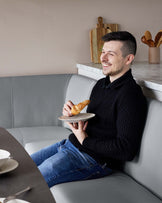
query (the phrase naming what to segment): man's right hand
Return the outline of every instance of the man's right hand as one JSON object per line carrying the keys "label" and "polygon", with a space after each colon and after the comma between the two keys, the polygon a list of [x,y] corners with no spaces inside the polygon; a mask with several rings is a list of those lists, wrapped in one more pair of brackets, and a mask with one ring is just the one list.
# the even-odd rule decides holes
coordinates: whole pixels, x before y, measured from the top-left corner
{"label": "man's right hand", "polygon": [[64,116],[72,116],[71,111],[71,109],[74,104],[73,105],[72,101],[69,100],[66,104],[65,102],[62,113]]}

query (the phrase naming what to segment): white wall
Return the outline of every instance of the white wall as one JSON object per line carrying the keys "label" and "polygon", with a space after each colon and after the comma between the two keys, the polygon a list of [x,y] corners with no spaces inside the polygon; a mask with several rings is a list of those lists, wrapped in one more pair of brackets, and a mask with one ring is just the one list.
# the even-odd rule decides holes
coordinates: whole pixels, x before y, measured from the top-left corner
{"label": "white wall", "polygon": [[[56,73],[75,73],[76,71],[75,65],[77,62],[81,63],[90,62],[89,30],[96,26],[98,16],[102,16],[104,20],[104,23],[115,23],[119,24],[121,30],[126,30],[134,34],[137,39],[138,45],[138,50],[136,58],[136,61],[147,61],[148,47],[140,42],[140,39],[146,30],[150,30],[153,36],[162,28],[162,0],[94,0],[0,0],[0,76],[13,75],[45,74]],[[161,61],[162,59],[162,52],[161,54]]]}

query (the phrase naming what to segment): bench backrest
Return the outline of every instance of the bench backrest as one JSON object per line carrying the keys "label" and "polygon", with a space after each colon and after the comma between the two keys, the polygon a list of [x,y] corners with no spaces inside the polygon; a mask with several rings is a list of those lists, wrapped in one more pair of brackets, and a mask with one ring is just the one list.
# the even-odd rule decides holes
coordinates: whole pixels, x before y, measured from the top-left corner
{"label": "bench backrest", "polygon": [[62,122],[57,119],[62,113],[62,108],[65,100],[66,92],[68,85],[70,79],[71,79],[72,75],[64,74],[62,75],[54,75],[26,76],[10,77],[0,78],[0,126],[5,128],[22,127],[41,126],[62,125]]}
{"label": "bench backrest", "polygon": [[59,126],[65,124],[61,121],[57,118],[62,115],[62,109],[64,104],[67,100],[71,100],[75,103],[78,103],[84,100],[89,98],[92,89],[95,83],[95,80],[82,76],[78,75],[68,74],[55,74],[53,75],[46,75],[28,76],[8,77],[0,78],[0,126],[6,128],[30,127],[35,126],[50,126],[54,125]]}
{"label": "bench backrest", "polygon": [[127,173],[139,182],[144,185],[161,198],[162,198],[162,102],[157,101],[152,99],[148,101],[148,113],[145,127],[142,139],[140,150],[138,155],[133,161],[129,162],[126,163],[125,168],[125,172]]}

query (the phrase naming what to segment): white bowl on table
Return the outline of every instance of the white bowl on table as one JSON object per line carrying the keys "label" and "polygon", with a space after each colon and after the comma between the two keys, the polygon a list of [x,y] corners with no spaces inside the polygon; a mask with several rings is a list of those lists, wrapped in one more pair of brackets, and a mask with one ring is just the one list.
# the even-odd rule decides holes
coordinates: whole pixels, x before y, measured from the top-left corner
{"label": "white bowl on table", "polygon": [[9,158],[10,160],[10,152],[9,152],[6,150],[0,149],[0,168],[6,163]]}

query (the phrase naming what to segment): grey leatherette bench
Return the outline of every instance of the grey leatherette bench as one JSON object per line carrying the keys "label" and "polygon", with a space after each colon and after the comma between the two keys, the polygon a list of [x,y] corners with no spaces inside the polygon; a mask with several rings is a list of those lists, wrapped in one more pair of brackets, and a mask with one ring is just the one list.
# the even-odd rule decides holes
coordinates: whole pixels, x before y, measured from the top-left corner
{"label": "grey leatherette bench", "polygon": [[[46,146],[68,137],[70,131],[67,126],[57,118],[62,114],[62,107],[66,100],[71,100],[76,103],[89,98],[92,89],[96,81],[92,79],[83,76],[68,74],[56,75],[25,76],[13,77],[6,77],[0,78],[0,126],[7,129],[24,147],[29,154],[30,154]],[[114,203],[162,203],[162,117],[162,103],[152,99],[148,99],[149,109],[140,149],[138,156],[131,162],[126,163],[123,171],[116,172],[110,176],[94,180],[80,181],[60,184],[50,188],[53,195],[57,203]]]}

